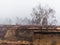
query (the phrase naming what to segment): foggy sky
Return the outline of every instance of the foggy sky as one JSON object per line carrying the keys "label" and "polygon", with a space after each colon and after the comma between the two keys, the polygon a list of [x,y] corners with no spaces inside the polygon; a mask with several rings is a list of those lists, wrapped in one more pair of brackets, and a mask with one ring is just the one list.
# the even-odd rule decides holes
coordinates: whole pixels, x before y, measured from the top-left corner
{"label": "foggy sky", "polygon": [[26,17],[31,18],[30,13],[31,15],[32,9],[33,8],[40,4],[44,6],[45,5],[47,5],[55,10],[56,12],[55,16],[56,16],[57,21],[57,25],[60,25],[60,19],[59,21],[60,17],[59,14],[60,16],[60,4],[59,6],[60,2],[59,0],[0,0],[0,23],[4,22],[3,19],[4,21],[7,17],[7,19],[10,18],[14,20],[16,17],[17,16],[21,18]]}

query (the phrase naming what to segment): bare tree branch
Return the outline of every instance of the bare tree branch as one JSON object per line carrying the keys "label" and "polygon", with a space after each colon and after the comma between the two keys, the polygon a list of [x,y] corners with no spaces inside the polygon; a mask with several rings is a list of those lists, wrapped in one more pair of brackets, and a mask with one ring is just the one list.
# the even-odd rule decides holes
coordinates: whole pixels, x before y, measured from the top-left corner
{"label": "bare tree branch", "polygon": [[[37,8],[33,8],[33,11],[32,11],[32,24],[34,24],[34,25],[53,25],[54,22],[56,21],[56,19],[54,15],[55,14],[55,10],[51,9],[51,8],[48,8],[49,7],[46,8],[41,6],[40,4]],[[52,21],[53,23],[51,23],[49,21],[51,21],[51,20],[48,20],[51,17],[52,20],[54,17],[55,19]],[[55,20],[55,21],[54,20]],[[50,23],[50,24],[49,23]],[[56,25],[56,24],[55,25]]]}

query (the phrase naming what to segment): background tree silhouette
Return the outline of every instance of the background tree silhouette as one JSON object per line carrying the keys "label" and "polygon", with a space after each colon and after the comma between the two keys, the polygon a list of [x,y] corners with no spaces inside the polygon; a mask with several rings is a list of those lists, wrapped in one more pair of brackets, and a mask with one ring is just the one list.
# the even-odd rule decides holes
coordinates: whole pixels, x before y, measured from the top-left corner
{"label": "background tree silhouette", "polygon": [[53,9],[48,7],[44,7],[40,5],[39,5],[35,8],[33,8],[32,15],[32,24],[37,25],[56,25],[56,18],[54,14],[55,14],[55,10],[53,10]]}

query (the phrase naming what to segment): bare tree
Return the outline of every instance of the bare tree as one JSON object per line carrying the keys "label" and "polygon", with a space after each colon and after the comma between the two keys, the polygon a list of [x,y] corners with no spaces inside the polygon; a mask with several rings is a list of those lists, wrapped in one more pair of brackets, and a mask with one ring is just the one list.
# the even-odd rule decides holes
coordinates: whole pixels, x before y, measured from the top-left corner
{"label": "bare tree", "polygon": [[10,19],[8,19],[8,23],[11,25],[12,24],[12,20]]}
{"label": "bare tree", "polygon": [[11,25],[12,23],[12,19],[10,18],[6,18],[4,22],[4,24],[6,24]]}
{"label": "bare tree", "polygon": [[[55,22],[56,22],[56,19],[54,15],[55,14],[55,10],[53,10],[52,8],[48,8],[48,7],[42,7],[41,5],[38,6],[39,7],[33,8],[33,11],[32,11],[32,23],[36,25],[53,25],[53,24],[55,25],[56,24]],[[52,20],[49,20],[51,18]],[[53,24],[52,24],[53,23]],[[55,24],[54,23],[55,23]]]}
{"label": "bare tree", "polygon": [[19,17],[16,17],[15,21],[17,26],[18,24],[19,26],[21,19]]}
{"label": "bare tree", "polygon": [[29,25],[31,22],[31,20],[27,18],[28,17],[22,18],[16,17],[16,18],[15,22],[16,20],[16,25]]}
{"label": "bare tree", "polygon": [[21,21],[23,25],[30,25],[31,24],[31,20],[26,17]]}

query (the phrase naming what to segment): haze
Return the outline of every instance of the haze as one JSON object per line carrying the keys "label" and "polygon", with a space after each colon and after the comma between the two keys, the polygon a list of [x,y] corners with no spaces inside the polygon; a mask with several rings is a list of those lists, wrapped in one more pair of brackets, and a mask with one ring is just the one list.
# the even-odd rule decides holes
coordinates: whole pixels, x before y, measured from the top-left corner
{"label": "haze", "polygon": [[[26,17],[31,18],[30,13],[31,15],[32,9],[32,8],[37,6],[37,5],[41,4],[44,5],[42,6],[47,5],[55,10],[56,12],[55,16],[56,16],[57,21],[57,25],[60,25],[60,19],[59,21],[60,17],[60,4],[59,6],[60,2],[59,0],[0,0],[0,22],[2,25],[2,21],[3,23],[5,19],[10,18],[14,20],[16,17],[16,16],[22,18]],[[13,21],[13,23],[14,23],[14,22]]]}

